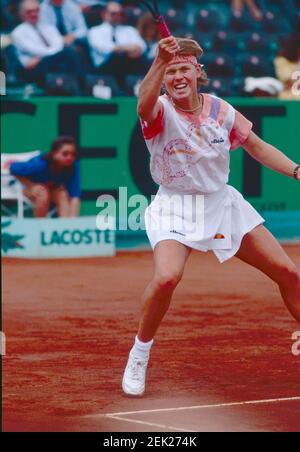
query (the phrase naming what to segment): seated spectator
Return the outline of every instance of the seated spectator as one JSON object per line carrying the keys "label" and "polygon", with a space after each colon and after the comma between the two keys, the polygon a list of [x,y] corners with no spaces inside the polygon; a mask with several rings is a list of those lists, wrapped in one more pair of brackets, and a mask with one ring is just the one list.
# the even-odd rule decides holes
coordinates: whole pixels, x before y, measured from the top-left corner
{"label": "seated spectator", "polygon": [[158,45],[159,40],[161,39],[159,31],[157,26],[153,19],[152,15],[149,13],[147,13],[140,17],[137,26],[137,28],[141,36],[144,40],[146,44],[146,51],[144,52],[144,56],[147,60],[149,68],[156,56]]}
{"label": "seated spectator", "polygon": [[115,75],[122,89],[126,75],[134,73],[144,73],[146,69],[146,64],[143,55],[146,49],[146,45],[139,33],[134,27],[123,25],[122,22],[123,9],[121,5],[115,2],[109,2],[106,7],[103,15],[104,23],[89,30],[88,38],[92,51],[92,59],[95,67],[102,73],[107,73]]}
{"label": "seated spectator", "polygon": [[65,45],[63,37],[55,27],[51,25],[40,23],[40,4],[35,0],[25,0],[21,3],[20,12],[23,22],[12,31],[12,39],[17,51],[18,58],[23,69],[21,74],[25,80],[36,82],[43,86],[45,77],[50,72],[62,72],[72,74],[82,78],[82,67],[79,55],[74,49]]}
{"label": "seated spectator", "polygon": [[79,215],[80,205],[80,192],[79,163],[77,159],[77,154],[76,145],[74,139],[70,137],[58,137],[52,144],[51,151],[47,154],[35,157],[26,162],[21,162],[11,163],[10,168],[10,172],[19,179],[24,186],[24,195],[32,201],[34,210],[35,217],[46,217],[50,209],[51,203],[56,205],[58,217],[74,217]]}
{"label": "seated spectator", "polygon": [[232,0],[231,4],[232,6],[233,13],[234,13],[242,14],[243,11],[245,6],[247,6],[253,19],[257,21],[261,21],[263,17],[263,15],[260,9],[256,4],[254,0]]}
{"label": "seated spectator", "polygon": [[79,7],[70,0],[44,0],[41,4],[40,21],[41,24],[48,24],[56,27],[60,33],[64,38],[64,44],[67,46],[77,42],[81,42],[86,38],[87,32],[87,28],[84,17]]}
{"label": "seated spectator", "polygon": [[280,93],[279,97],[282,99],[291,99],[300,100],[300,97],[293,92],[292,87],[295,83],[295,79],[293,79],[293,74],[300,71],[300,33],[294,33],[286,38],[283,43],[279,53],[274,61],[276,75],[278,79],[284,84],[284,90]]}

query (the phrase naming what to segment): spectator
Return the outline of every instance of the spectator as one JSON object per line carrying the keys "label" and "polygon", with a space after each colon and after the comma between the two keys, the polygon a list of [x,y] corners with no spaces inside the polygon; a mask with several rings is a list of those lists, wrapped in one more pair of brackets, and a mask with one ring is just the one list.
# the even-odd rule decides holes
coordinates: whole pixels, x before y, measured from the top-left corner
{"label": "spectator", "polygon": [[300,33],[294,33],[289,36],[284,40],[281,48],[279,53],[274,61],[276,75],[279,80],[284,84],[284,90],[280,93],[279,97],[283,99],[293,99],[300,100],[300,97],[293,93],[292,87],[295,82],[295,79],[293,79],[293,74],[300,71]]}
{"label": "spectator", "polygon": [[107,73],[115,75],[122,89],[125,76],[132,73],[145,73],[146,65],[143,55],[146,49],[146,45],[139,33],[134,27],[121,24],[122,20],[123,9],[121,5],[115,2],[109,2],[106,7],[103,15],[104,23],[91,29],[88,35],[89,42],[92,49],[92,59],[95,67],[102,73]]}
{"label": "spectator", "polygon": [[24,186],[24,195],[32,201],[34,208],[34,213],[35,217],[46,217],[49,211],[51,202],[56,205],[57,211],[59,217],[74,217],[79,215],[80,205],[80,194],[79,163],[77,159],[77,154],[76,145],[74,139],[70,137],[58,137],[52,144],[51,151],[45,155],[35,157],[26,162],[21,162],[11,163],[10,168],[10,172],[19,179]]}
{"label": "spectator", "polygon": [[253,19],[257,21],[261,21],[263,17],[263,15],[260,9],[256,4],[254,0],[232,0],[231,5],[232,3],[232,9],[234,13],[242,14],[243,11],[245,6],[247,6]]}
{"label": "spectator", "polygon": [[140,17],[137,26],[137,28],[141,36],[144,40],[146,44],[146,50],[144,56],[147,60],[149,68],[156,56],[157,51],[158,47],[158,43],[161,38],[157,25],[153,20],[151,13],[147,13]]}
{"label": "spectator", "polygon": [[42,23],[41,24],[39,19],[40,9],[39,3],[35,0],[25,0],[21,3],[20,12],[23,22],[12,31],[12,39],[17,51],[18,58],[23,69],[22,76],[27,80],[36,82],[43,85],[46,74],[50,72],[61,72],[73,74],[78,77],[82,77],[82,70],[79,55],[71,47],[65,46],[63,37],[54,26]]}
{"label": "spectator", "polygon": [[87,27],[82,13],[79,7],[70,0],[44,0],[41,4],[40,23],[55,26],[64,38],[64,44],[67,46],[79,41],[79,43],[86,38],[87,32]]}

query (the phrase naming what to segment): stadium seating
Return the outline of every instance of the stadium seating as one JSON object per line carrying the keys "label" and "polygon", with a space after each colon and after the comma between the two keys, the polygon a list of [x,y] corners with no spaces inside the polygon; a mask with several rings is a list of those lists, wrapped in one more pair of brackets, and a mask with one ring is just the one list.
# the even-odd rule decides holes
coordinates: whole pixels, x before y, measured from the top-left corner
{"label": "stadium seating", "polygon": [[[107,75],[101,75],[89,74],[86,76],[85,83],[85,94],[89,96],[94,95],[94,90],[95,86],[106,87],[110,88],[112,97],[120,95],[120,91],[117,84],[116,80],[113,76]],[[105,93],[105,91],[102,92]]]}
{"label": "stadium seating", "polygon": [[125,92],[127,96],[137,96],[138,94],[139,85],[142,80],[142,77],[137,75],[130,75],[126,77],[125,84]]}
{"label": "stadium seating", "polygon": [[224,54],[219,54],[217,55],[211,54],[207,55],[203,58],[203,62],[207,71],[210,77],[231,77],[235,75],[235,67],[234,60],[231,56]]}
{"label": "stadium seating", "polygon": [[221,11],[214,7],[204,7],[196,12],[195,24],[199,31],[204,32],[209,32],[214,31],[221,27],[225,26],[226,22],[226,19],[224,15],[222,15]]}
{"label": "stadium seating", "polygon": [[213,42],[213,46],[212,50],[216,52],[227,53],[231,54],[242,51],[245,49],[244,35],[242,34],[232,33],[224,31],[220,31],[216,34],[214,34]]}
{"label": "stadium seating", "polygon": [[[300,32],[300,0],[284,0],[264,1],[263,21],[254,21],[246,8],[242,13],[233,13],[229,0],[204,1],[192,0],[160,0],[161,11],[165,16],[172,33],[177,36],[195,39],[201,44],[205,52],[203,60],[211,81],[209,88],[219,93],[228,93],[234,95],[242,94],[241,87],[245,76],[274,76],[273,60],[278,52],[281,40],[285,36],[289,34],[294,30]],[[1,50],[1,70],[5,70],[7,77],[7,92],[16,95],[30,91],[30,95],[42,95],[46,90],[47,94],[71,95],[77,92],[74,84],[71,79],[49,74],[47,85],[43,90],[35,89],[33,84],[30,90],[26,88],[26,81],[22,80],[19,75],[18,65],[13,46]],[[93,86],[102,84],[110,88],[113,96],[122,95],[115,79],[109,76],[100,77],[93,75],[93,68],[90,61],[82,61],[87,73],[83,95],[93,95]],[[17,0],[6,0],[1,7],[5,32],[8,33],[18,22],[16,15],[15,7]],[[146,12],[145,8],[132,0],[124,0],[125,12],[124,17],[125,23],[136,26],[140,17]],[[125,90],[125,95],[133,95],[137,77],[132,77],[127,80]],[[5,5],[9,5],[9,1],[11,5],[7,13]],[[239,82],[234,83],[229,81],[230,77]],[[291,9],[290,4],[294,5],[295,9]]]}
{"label": "stadium seating", "polygon": [[245,50],[249,52],[259,53],[263,53],[268,54],[268,52],[272,50],[269,39],[257,32],[254,32],[247,36],[247,37],[245,41]]}
{"label": "stadium seating", "polygon": [[127,24],[132,26],[136,26],[138,22],[140,17],[144,14],[144,11],[140,8],[136,6],[128,6],[125,10],[125,19]]}
{"label": "stadium seating", "polygon": [[290,29],[290,25],[286,19],[280,15],[276,15],[276,13],[272,11],[267,11],[265,15],[264,14],[263,24],[262,24],[264,32],[269,33],[289,33]]}
{"label": "stadium seating", "polygon": [[244,77],[250,76],[251,77],[256,77],[275,76],[273,67],[272,62],[268,57],[255,54],[249,54],[247,55],[243,55],[239,56],[238,61],[238,66],[240,69],[241,73],[240,75]]}

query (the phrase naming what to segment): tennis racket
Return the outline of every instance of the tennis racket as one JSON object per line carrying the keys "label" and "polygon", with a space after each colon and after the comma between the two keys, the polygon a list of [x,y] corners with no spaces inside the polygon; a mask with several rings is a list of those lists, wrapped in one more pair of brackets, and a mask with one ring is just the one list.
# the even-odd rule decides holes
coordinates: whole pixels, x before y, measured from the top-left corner
{"label": "tennis racket", "polygon": [[164,18],[160,13],[157,0],[139,0],[135,3],[140,3],[145,5],[152,15],[154,20],[156,23],[158,27],[161,37],[164,38],[171,36],[171,33],[166,23]]}

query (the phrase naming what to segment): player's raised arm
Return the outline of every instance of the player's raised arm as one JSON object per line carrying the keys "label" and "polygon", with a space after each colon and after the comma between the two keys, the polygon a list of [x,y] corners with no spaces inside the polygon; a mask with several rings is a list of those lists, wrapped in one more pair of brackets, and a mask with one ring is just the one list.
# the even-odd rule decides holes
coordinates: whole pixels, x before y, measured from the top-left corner
{"label": "player's raised arm", "polygon": [[157,56],[142,83],[140,87],[138,103],[138,113],[142,120],[150,122],[156,118],[161,107],[159,100],[160,93],[167,66],[179,49],[179,46],[175,38],[171,36],[160,41],[159,43]]}

